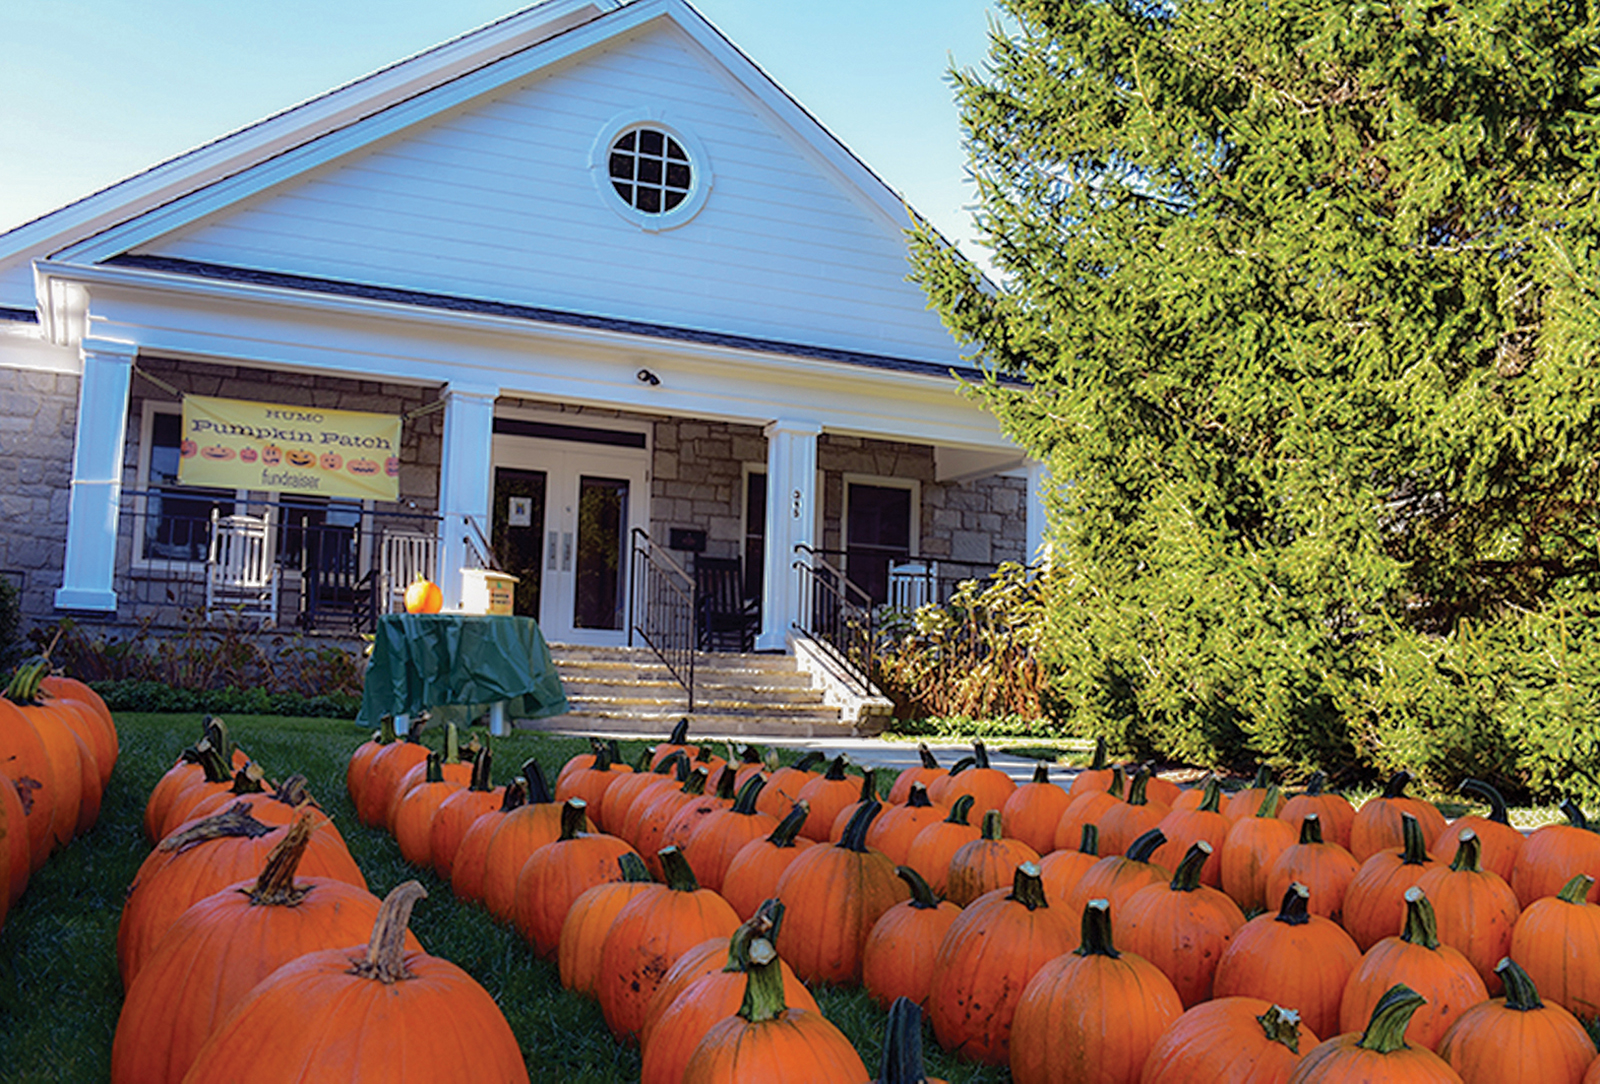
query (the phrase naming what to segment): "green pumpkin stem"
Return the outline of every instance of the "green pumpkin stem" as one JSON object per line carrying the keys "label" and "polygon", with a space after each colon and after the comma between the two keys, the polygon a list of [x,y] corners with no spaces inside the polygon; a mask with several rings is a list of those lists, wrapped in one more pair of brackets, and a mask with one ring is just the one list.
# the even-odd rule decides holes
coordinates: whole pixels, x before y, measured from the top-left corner
{"label": "green pumpkin stem", "polygon": [[1427,842],[1418,819],[1408,813],[1401,813],[1402,831],[1402,863],[1408,865],[1422,865],[1427,863],[1430,857],[1427,850]]}
{"label": "green pumpkin stem", "polygon": [[1094,771],[1103,771],[1107,766],[1107,744],[1103,735],[1096,738],[1092,754],[1089,770]]}
{"label": "green pumpkin stem", "polygon": [[809,813],[809,803],[803,799],[795,801],[790,810],[769,835],[766,840],[775,847],[786,848],[794,847],[799,833],[805,822]]}
{"label": "green pumpkin stem", "polygon": [[872,821],[882,809],[881,803],[874,799],[859,804],[849,820],[836,846],[860,853],[865,853],[868,849],[865,840],[866,833]]}
{"label": "green pumpkin stem", "polygon": [[380,718],[380,726],[378,731],[372,739],[382,746],[394,743],[398,737],[394,723],[394,718],[392,714],[386,714]]}
{"label": "green pumpkin stem", "polygon": [[974,755],[973,756],[975,769],[990,769],[990,763],[985,743],[980,740],[973,742]]}
{"label": "green pumpkin stem", "polygon": [[729,938],[729,952],[722,971],[728,973],[747,973],[750,961],[749,950],[754,940],[758,938],[775,941],[784,910],[782,902],[774,897],[762,902],[750,919],[739,926]]}
{"label": "green pumpkin stem", "polygon": [[823,753],[814,750],[808,752],[799,758],[793,765],[794,769],[804,772],[812,772],[817,764],[821,763],[826,758]]}
{"label": "green pumpkin stem", "polygon": [[757,805],[757,800],[766,783],[766,779],[759,773],[753,773],[739,790],[731,808],[734,813],[742,815],[754,815],[758,812]]}
{"label": "green pumpkin stem", "polygon": [[1305,795],[1315,797],[1322,796],[1326,782],[1326,774],[1319,770],[1312,775],[1306,786]]}
{"label": "green pumpkin stem", "polygon": [[954,763],[946,774],[950,776],[955,776],[975,765],[975,758],[970,756],[963,756]]}
{"label": "green pumpkin stem", "polygon": [[1283,1008],[1273,1003],[1266,1012],[1256,1018],[1262,1029],[1264,1036],[1271,1042],[1279,1043],[1295,1054],[1299,1055],[1300,1029],[1300,1017],[1297,1011]]}
{"label": "green pumpkin stem", "polygon": [[669,846],[657,852],[666,885],[674,891],[689,892],[698,891],[700,887],[691,867],[681,850],[676,846]]}
{"label": "green pumpkin stem", "polygon": [[458,726],[454,723],[448,723],[446,729],[443,758],[445,763],[454,764],[461,762],[461,746]]}
{"label": "green pumpkin stem", "polygon": [[1048,908],[1048,900],[1038,865],[1030,860],[1019,864],[1014,872],[1012,890],[1006,899],[1022,904],[1031,912],[1043,908]]}
{"label": "green pumpkin stem", "polygon": [[912,783],[906,803],[907,807],[920,808],[928,808],[933,804],[928,796],[926,785],[919,781]]}
{"label": "green pumpkin stem", "polygon": [[233,803],[220,812],[193,823],[187,828],[169,835],[158,844],[157,850],[180,853],[192,847],[214,839],[242,837],[257,838],[275,830],[254,817],[247,802],[241,801]]}
{"label": "green pumpkin stem", "polygon": [[1595,878],[1588,875],[1580,873],[1569,880],[1557,894],[1557,898],[1565,902],[1575,904],[1582,904],[1586,902],[1588,894],[1595,882]]}
{"label": "green pumpkin stem", "polygon": [[1098,955],[1119,958],[1120,954],[1113,945],[1109,901],[1105,899],[1095,899],[1088,902],[1083,913],[1081,924],[1081,943],[1073,952],[1080,956]]}
{"label": "green pumpkin stem", "polygon": [[823,777],[830,781],[839,781],[845,778],[848,758],[842,754],[832,759]]}
{"label": "green pumpkin stem", "polygon": [[863,771],[862,783],[859,800],[863,802],[878,799],[878,791],[876,783],[876,769],[868,768]]}
{"label": "green pumpkin stem", "polygon": [[1503,795],[1492,785],[1484,781],[1469,778],[1462,781],[1458,788],[1458,792],[1481,798],[1489,805],[1490,809],[1487,819],[1498,824],[1509,824],[1507,805]]}
{"label": "green pumpkin stem", "polygon": [[1495,973],[1501,978],[1505,993],[1505,1008],[1523,1012],[1541,1010],[1544,1006],[1532,979],[1521,966],[1508,957],[1501,959],[1495,968]]}
{"label": "green pumpkin stem", "polygon": [[1255,814],[1258,819],[1272,819],[1276,817],[1276,813],[1280,803],[1281,791],[1276,783],[1269,783],[1265,790],[1260,804]]}
{"label": "green pumpkin stem", "polygon": [[1319,815],[1315,813],[1309,813],[1303,818],[1298,842],[1302,845],[1321,844],[1325,842]]}
{"label": "green pumpkin stem", "polygon": [[266,792],[267,786],[264,772],[253,760],[234,773],[232,785],[229,792],[235,795],[256,794]]}
{"label": "green pumpkin stem", "polygon": [[618,863],[620,874],[623,882],[630,883],[648,883],[653,881],[650,871],[643,861],[642,857],[635,852],[629,851],[619,856]]}
{"label": "green pumpkin stem", "polygon": [[1463,829],[1458,835],[1458,848],[1450,866],[1451,871],[1477,873],[1482,872],[1481,857],[1481,841],[1477,834],[1470,829]]}
{"label": "green pumpkin stem", "polygon": [[718,776],[715,791],[716,798],[731,805],[737,795],[735,788],[737,772],[734,766],[730,763],[725,763]]}
{"label": "green pumpkin stem", "polygon": [[500,812],[509,813],[526,803],[527,793],[527,783],[519,776],[506,786],[503,796]]}
{"label": "green pumpkin stem", "polygon": [[1130,805],[1141,806],[1148,804],[1147,787],[1151,773],[1147,766],[1140,766],[1135,773],[1126,798],[1126,803]]}
{"label": "green pumpkin stem", "polygon": [[680,746],[686,744],[689,721],[688,717],[681,717],[670,732],[666,744],[670,746]]}
{"label": "green pumpkin stem", "polygon": [[1037,762],[1032,776],[1030,782],[1035,784],[1050,785],[1049,772],[1049,765],[1047,761],[1039,760]]}
{"label": "green pumpkin stem", "polygon": [[1111,768],[1111,779],[1106,791],[1113,797],[1118,798],[1123,797],[1125,790],[1125,781],[1123,768],[1119,765]]}
{"label": "green pumpkin stem", "polygon": [[747,951],[748,961],[745,968],[747,974],[746,991],[738,1014],[749,1023],[760,1023],[776,1019],[787,1010],[782,974],[776,951],[771,941],[764,938],[754,938]]}
{"label": "green pumpkin stem", "polygon": [[1310,889],[1301,882],[1293,882],[1285,892],[1279,911],[1274,920],[1291,926],[1308,924],[1310,922],[1309,901]]}
{"label": "green pumpkin stem", "polygon": [[1414,1012],[1427,1002],[1424,997],[1403,984],[1397,984],[1389,989],[1378,1001],[1361,1038],[1356,1045],[1362,1049],[1381,1054],[1389,1054],[1406,1047],[1405,1033]]}
{"label": "green pumpkin stem", "polygon": [[1432,905],[1421,888],[1414,886],[1406,890],[1404,897],[1406,905],[1406,920],[1400,936],[1403,941],[1433,950],[1438,950],[1437,919]]}
{"label": "green pumpkin stem", "polygon": [[939,765],[937,760],[926,742],[919,742],[917,747],[922,769],[939,770],[941,766]]}
{"label": "green pumpkin stem", "polygon": [[1563,798],[1557,807],[1567,818],[1571,826],[1583,830],[1590,830],[1589,824],[1581,808],[1569,798]]}
{"label": "green pumpkin stem", "polygon": [[1170,882],[1169,888],[1175,892],[1191,892],[1199,890],[1201,871],[1213,852],[1212,846],[1206,840],[1199,840],[1192,844],[1180,862]]}
{"label": "green pumpkin stem", "polygon": [[534,805],[553,803],[554,799],[543,769],[536,759],[531,758],[522,765],[520,775],[525,780],[527,796],[525,804]]}
{"label": "green pumpkin stem", "polygon": [[1152,828],[1135,839],[1125,851],[1125,857],[1132,861],[1148,863],[1154,852],[1168,840],[1165,834],[1158,828]]}
{"label": "green pumpkin stem", "polygon": [[952,806],[945,820],[948,823],[967,825],[969,815],[975,800],[971,794],[962,794],[956,800]]}
{"label": "green pumpkin stem", "polygon": [[349,973],[390,985],[411,978],[412,974],[405,965],[405,938],[411,913],[416,903],[429,895],[419,882],[411,880],[400,884],[386,896],[379,911],[365,958],[353,964]]}
{"label": "green pumpkin stem", "polygon": [[1093,823],[1087,823],[1082,826],[1080,836],[1079,853],[1098,856],[1098,848],[1099,842],[1097,825]]}
{"label": "green pumpkin stem", "polygon": [[704,767],[695,767],[679,789],[681,793],[691,796],[700,796],[704,795],[708,777],[708,773]]}
{"label": "green pumpkin stem", "polygon": [[473,758],[471,775],[468,789],[480,793],[485,793],[493,789],[491,780],[492,760],[492,750],[486,745],[477,750]]}
{"label": "green pumpkin stem", "polygon": [[1394,799],[1404,797],[1405,788],[1412,781],[1412,774],[1402,769],[1394,774],[1389,780],[1381,796],[1385,799]]}
{"label": "green pumpkin stem", "polygon": [[895,873],[909,886],[911,893],[910,906],[915,909],[922,910],[937,908],[940,901],[921,874],[911,867],[902,865],[896,867]]}
{"label": "green pumpkin stem", "polygon": [[922,1050],[922,1010],[918,1004],[905,996],[899,996],[895,1000],[888,1011],[885,1040],[879,1076],[875,1084],[926,1084],[927,1079]]}
{"label": "green pumpkin stem", "polygon": [[1002,837],[1002,822],[1001,812],[996,809],[991,809],[984,812],[980,825],[980,838],[987,841],[999,841]]}
{"label": "green pumpkin stem", "polygon": [[1222,792],[1220,782],[1214,775],[1207,777],[1203,785],[1202,798],[1198,807],[1198,811],[1214,813],[1220,812],[1220,807]]}
{"label": "green pumpkin stem", "polygon": [[587,804],[583,799],[574,797],[566,800],[561,807],[559,841],[572,841],[588,829]]}

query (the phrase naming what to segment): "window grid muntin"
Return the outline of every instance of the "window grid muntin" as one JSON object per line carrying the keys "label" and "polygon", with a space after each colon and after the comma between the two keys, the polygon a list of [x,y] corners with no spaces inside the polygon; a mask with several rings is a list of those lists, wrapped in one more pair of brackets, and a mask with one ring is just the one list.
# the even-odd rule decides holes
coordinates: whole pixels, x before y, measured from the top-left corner
{"label": "window grid muntin", "polygon": [[622,200],[640,213],[654,215],[672,211],[682,204],[693,190],[693,168],[689,155],[681,143],[669,133],[657,128],[641,127],[625,132],[613,142],[608,158],[608,173],[613,189]]}

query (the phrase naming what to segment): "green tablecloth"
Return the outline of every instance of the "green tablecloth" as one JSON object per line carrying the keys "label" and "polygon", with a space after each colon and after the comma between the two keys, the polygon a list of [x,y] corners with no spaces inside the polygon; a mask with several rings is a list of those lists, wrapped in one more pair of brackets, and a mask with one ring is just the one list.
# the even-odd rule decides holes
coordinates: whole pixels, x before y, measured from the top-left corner
{"label": "green tablecloth", "polygon": [[365,679],[360,723],[375,727],[383,715],[414,715],[425,709],[441,721],[469,721],[495,702],[504,702],[508,718],[541,718],[569,711],[564,690],[547,646],[535,621],[528,617],[451,614],[389,614],[380,618]]}

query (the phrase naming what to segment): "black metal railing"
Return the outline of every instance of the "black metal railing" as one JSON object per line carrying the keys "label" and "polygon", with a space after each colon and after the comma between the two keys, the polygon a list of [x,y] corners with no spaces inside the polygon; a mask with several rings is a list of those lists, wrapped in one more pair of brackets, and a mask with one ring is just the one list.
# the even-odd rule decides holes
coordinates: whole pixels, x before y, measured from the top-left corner
{"label": "black metal railing", "polygon": [[[115,584],[121,616],[157,624],[180,623],[184,611],[203,611],[214,618],[238,610],[266,625],[353,634],[370,631],[379,615],[398,605],[394,586],[384,576],[385,540],[396,534],[438,536],[439,518],[433,514],[366,509],[355,503],[241,499],[230,491],[156,490],[124,491],[121,502]],[[218,552],[212,541],[214,530],[246,531],[262,530],[266,553],[265,567],[219,590]]]}
{"label": "black metal railing", "polygon": [[694,581],[664,550],[655,545],[643,529],[633,528],[631,533],[628,638],[631,647],[637,637],[651,649],[686,692],[686,711],[693,712],[695,701],[696,595]]}
{"label": "black metal railing", "polygon": [[804,544],[796,545],[796,560],[792,564],[800,585],[800,608],[796,628],[822,646],[864,695],[871,695],[873,690],[870,678],[875,639],[873,600],[863,589],[853,583],[818,551]]}
{"label": "black metal railing", "polygon": [[995,562],[974,562],[927,556],[909,552],[902,553],[858,548],[849,550],[815,548],[807,551],[820,557],[845,576],[851,584],[870,598],[873,604],[901,610],[913,610],[922,604],[946,605],[963,582],[986,579],[1000,567]]}

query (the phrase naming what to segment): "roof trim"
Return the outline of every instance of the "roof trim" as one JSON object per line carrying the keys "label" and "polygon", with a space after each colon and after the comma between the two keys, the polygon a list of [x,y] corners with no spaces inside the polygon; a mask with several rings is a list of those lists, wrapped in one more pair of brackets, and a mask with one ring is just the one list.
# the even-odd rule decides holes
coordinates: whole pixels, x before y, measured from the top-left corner
{"label": "roof trim", "polygon": [[361,283],[145,255],[124,255],[105,261],[103,266],[155,272],[161,274],[409,306],[415,308],[517,320],[547,325],[593,330],[760,353],[814,359],[870,369],[977,382],[985,381],[987,375],[979,369],[828,347],[475,298],[370,285]]}

